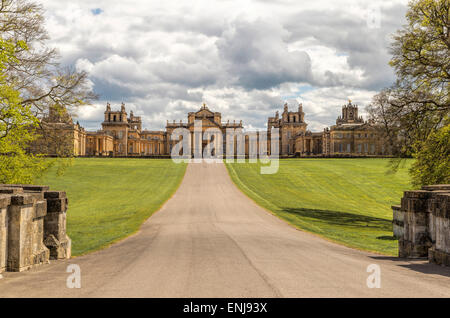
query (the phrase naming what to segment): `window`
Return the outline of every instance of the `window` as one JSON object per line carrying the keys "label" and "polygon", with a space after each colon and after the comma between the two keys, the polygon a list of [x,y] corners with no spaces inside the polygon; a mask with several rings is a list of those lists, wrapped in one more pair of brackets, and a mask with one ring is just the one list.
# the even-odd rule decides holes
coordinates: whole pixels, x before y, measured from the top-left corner
{"label": "window", "polygon": [[347,145],[347,152],[350,153],[351,151],[351,145],[349,142]]}
{"label": "window", "polygon": [[362,151],[362,145],[360,144],[358,144],[357,150],[358,148],[358,153],[361,153]]}
{"label": "window", "polygon": [[375,154],[375,145],[373,144],[371,144],[371,154]]}

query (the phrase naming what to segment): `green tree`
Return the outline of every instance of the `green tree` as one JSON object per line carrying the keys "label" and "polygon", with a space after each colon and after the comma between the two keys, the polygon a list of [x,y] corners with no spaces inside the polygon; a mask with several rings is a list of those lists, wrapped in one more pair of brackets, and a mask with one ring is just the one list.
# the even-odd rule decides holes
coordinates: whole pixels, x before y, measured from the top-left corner
{"label": "green tree", "polygon": [[[43,125],[42,118],[46,116],[51,108],[63,108],[65,112],[72,112],[82,105],[88,104],[96,97],[91,88],[85,72],[78,72],[72,68],[64,68],[59,65],[56,50],[47,46],[48,35],[44,27],[44,11],[41,5],[29,0],[0,0],[0,100],[0,183],[32,183],[56,160],[43,160],[45,153],[35,155],[30,152],[30,143],[39,135],[51,140],[53,146],[57,148],[59,152],[68,158],[74,154],[65,150],[67,143],[61,142],[50,127]],[[69,161],[63,160],[58,160],[59,168],[64,168]]]}
{"label": "green tree", "polygon": [[19,91],[15,90],[13,85],[7,82],[7,77],[4,72],[6,68],[6,64],[18,63],[15,53],[19,49],[27,49],[26,43],[19,41],[15,43],[0,38],[0,183],[30,183],[44,171],[46,167],[46,163],[36,156],[27,153],[26,149],[28,145],[34,138],[33,129],[37,124],[37,119],[32,113],[29,106],[23,104]]}
{"label": "green tree", "polygon": [[[396,83],[391,87],[382,91],[375,96],[368,110],[372,118],[383,124],[384,132],[393,153],[397,157],[415,157],[419,162],[410,169],[416,186],[433,183],[439,180],[445,180],[445,170],[435,168],[445,166],[443,152],[429,157],[430,148],[442,152],[443,148],[437,147],[436,138],[443,138],[441,131],[447,131],[449,123],[450,101],[450,2],[446,0],[411,0],[406,16],[407,24],[394,35],[393,42],[391,49],[392,57],[390,64],[395,70],[397,77]],[[393,168],[397,167],[401,161],[393,160]],[[426,164],[420,161],[424,159],[433,161]]]}
{"label": "green tree", "polygon": [[426,184],[450,184],[450,124],[443,127],[432,133],[428,136],[427,140],[420,144],[420,150],[416,152],[414,156],[416,159],[411,169],[413,185],[418,186]]}

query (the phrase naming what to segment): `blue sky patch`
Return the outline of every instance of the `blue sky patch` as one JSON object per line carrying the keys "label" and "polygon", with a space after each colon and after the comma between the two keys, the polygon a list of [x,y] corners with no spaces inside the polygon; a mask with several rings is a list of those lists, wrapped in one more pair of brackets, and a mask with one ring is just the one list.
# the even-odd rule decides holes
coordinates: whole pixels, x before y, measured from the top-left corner
{"label": "blue sky patch", "polygon": [[94,15],[98,15],[102,13],[104,11],[100,8],[94,8],[96,9],[91,9],[91,13]]}

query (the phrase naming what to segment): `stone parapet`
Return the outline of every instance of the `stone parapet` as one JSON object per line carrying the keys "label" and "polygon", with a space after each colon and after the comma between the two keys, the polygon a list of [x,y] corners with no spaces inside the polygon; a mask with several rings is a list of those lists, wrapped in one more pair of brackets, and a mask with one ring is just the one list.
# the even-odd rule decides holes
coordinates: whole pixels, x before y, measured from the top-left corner
{"label": "stone parapet", "polygon": [[68,204],[65,192],[49,191],[49,187],[45,186],[23,185],[6,185],[0,184],[0,271],[24,271],[36,265],[47,263],[52,259],[70,258],[71,252],[71,243],[66,233],[66,213]]}
{"label": "stone parapet", "polygon": [[393,228],[394,234],[399,240],[399,257],[415,258],[420,257],[428,257],[431,262],[450,266],[450,185],[432,185],[430,186],[424,186],[421,190],[409,191],[405,191],[400,206],[393,206]]}

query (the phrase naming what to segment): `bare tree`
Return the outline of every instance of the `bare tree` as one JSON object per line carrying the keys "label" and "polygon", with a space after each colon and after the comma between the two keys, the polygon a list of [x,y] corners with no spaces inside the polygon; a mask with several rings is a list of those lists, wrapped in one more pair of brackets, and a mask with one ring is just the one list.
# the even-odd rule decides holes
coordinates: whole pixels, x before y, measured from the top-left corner
{"label": "bare tree", "polygon": [[[56,49],[48,47],[49,36],[44,26],[44,10],[41,4],[27,0],[1,0],[0,9],[0,32],[2,39],[16,43],[21,42],[27,44],[17,48],[15,54],[15,61],[7,64],[4,71],[7,81],[13,85],[20,93],[23,105],[30,106],[34,116],[41,119],[48,115],[51,108],[63,109],[72,115],[80,106],[91,103],[97,97],[93,92],[86,72],[78,72],[72,67],[61,67],[58,61],[59,57]],[[49,126],[40,121],[39,128],[39,134],[50,142],[56,143],[51,136],[55,134]],[[64,149],[60,154],[69,154]],[[62,147],[67,145],[61,143]]]}

